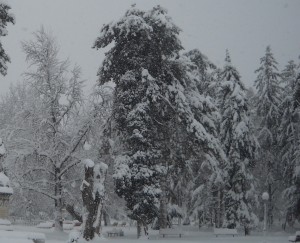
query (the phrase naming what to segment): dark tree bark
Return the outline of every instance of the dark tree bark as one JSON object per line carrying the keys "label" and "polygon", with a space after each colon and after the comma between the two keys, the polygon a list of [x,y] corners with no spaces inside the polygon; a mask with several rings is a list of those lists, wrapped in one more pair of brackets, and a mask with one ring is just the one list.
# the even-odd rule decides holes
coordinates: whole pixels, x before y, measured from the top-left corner
{"label": "dark tree bark", "polygon": [[94,171],[98,169],[102,170],[101,167],[92,166],[85,166],[85,177],[81,187],[83,203],[86,212],[83,217],[84,225],[83,238],[88,241],[93,239],[95,236],[95,234],[100,234],[101,223],[101,219],[103,206],[104,195],[100,195],[100,193],[94,191],[94,186],[96,182],[98,183],[102,180],[103,183],[106,175],[106,170],[104,171]]}
{"label": "dark tree bark", "polygon": [[159,222],[159,227],[160,229],[164,229],[167,228],[168,224],[167,215],[168,217],[167,208],[167,203],[166,186],[166,179],[163,175],[160,182],[161,186],[161,192],[162,190],[160,197],[160,205]]}
{"label": "dark tree bark", "polygon": [[66,207],[67,212],[74,218],[80,222],[82,223],[83,222],[82,215],[81,217],[80,213],[76,212],[74,208],[74,205],[71,205],[67,204]]}
{"label": "dark tree bark", "polygon": [[111,225],[110,221],[110,217],[108,213],[107,213],[105,209],[102,211],[104,223],[105,226],[110,226]]}
{"label": "dark tree bark", "polygon": [[137,220],[137,238],[146,237],[148,236],[148,227],[146,223],[142,220]]}

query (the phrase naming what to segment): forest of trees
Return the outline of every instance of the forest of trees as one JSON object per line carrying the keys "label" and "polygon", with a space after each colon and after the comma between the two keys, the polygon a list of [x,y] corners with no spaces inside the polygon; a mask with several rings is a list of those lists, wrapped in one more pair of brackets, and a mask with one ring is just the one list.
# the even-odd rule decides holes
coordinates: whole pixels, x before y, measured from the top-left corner
{"label": "forest of trees", "polygon": [[[109,218],[121,219],[128,218],[137,222],[137,237],[148,235],[148,227],[165,228],[171,224],[172,218],[177,217],[182,224],[196,222],[199,227],[208,226],[233,228],[242,227],[246,235],[263,220],[263,202],[261,196],[263,192],[268,192],[268,228],[279,223],[282,227],[293,226],[296,219],[300,218],[300,60],[290,60],[281,71],[269,45],[261,56],[260,63],[255,72],[257,76],[253,88],[246,87],[241,76],[236,68],[228,50],[224,50],[224,65],[219,67],[198,49],[185,50],[181,43],[179,35],[181,30],[173,22],[166,9],[156,6],[147,12],[132,6],[119,20],[103,25],[99,35],[91,45],[96,50],[109,47],[97,74],[99,80],[91,94],[84,94],[80,67],[71,65],[69,60],[60,59],[58,41],[42,27],[34,33],[31,40],[21,40],[28,67],[24,72],[24,81],[10,87],[10,91],[0,100],[0,141],[5,147],[5,153],[0,159],[0,168],[10,179],[15,192],[11,202],[11,216],[32,219],[55,219],[56,229],[61,231],[65,208],[76,218],[85,221],[85,239],[92,239],[95,233],[100,233],[100,216],[109,224]],[[0,4],[0,36],[5,36],[7,23],[15,23],[7,4]],[[7,71],[6,62],[11,61],[0,43],[0,74],[5,75]]]}

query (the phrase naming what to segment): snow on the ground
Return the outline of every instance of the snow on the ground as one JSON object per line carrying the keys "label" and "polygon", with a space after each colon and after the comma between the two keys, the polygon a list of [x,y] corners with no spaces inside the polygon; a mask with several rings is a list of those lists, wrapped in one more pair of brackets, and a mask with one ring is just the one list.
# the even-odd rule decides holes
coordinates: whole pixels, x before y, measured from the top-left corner
{"label": "snow on the ground", "polygon": [[1,219],[0,217],[0,225],[11,225],[11,222],[7,219]]}
{"label": "snow on the ground", "polygon": [[32,241],[27,239],[12,239],[4,238],[0,238],[0,242],[3,243],[32,243]]}
{"label": "snow on the ground", "polygon": [[28,232],[17,231],[13,230],[14,231],[1,231],[0,234],[0,242],[2,238],[7,239],[11,239],[9,238],[18,239],[23,239],[40,240],[45,240],[46,238],[44,233]]}
{"label": "snow on the ground", "polygon": [[39,228],[48,228],[46,229],[52,228],[54,223],[50,221],[46,221],[48,222],[43,222],[38,224],[36,227]]}
{"label": "snow on the ground", "polygon": [[[135,240],[138,243],[157,243],[171,243],[175,242],[180,243],[191,243],[195,242],[200,243],[281,243],[288,242],[288,236],[292,235],[285,232],[276,232],[268,233],[265,237],[262,232],[253,232],[251,236],[244,237],[241,232],[239,236],[231,237],[233,236],[220,236],[216,237],[213,233],[212,229],[203,230],[199,231],[195,228],[184,228],[185,235],[181,238],[174,236],[170,236],[163,238],[158,235],[158,231],[150,230],[150,234],[149,239],[136,239],[136,227],[121,227],[124,232],[124,237],[113,237],[107,238],[106,231],[111,231],[113,227],[104,227],[103,229],[104,235],[106,239],[100,239],[92,243],[102,242],[113,243],[134,243]],[[46,237],[46,243],[66,243],[70,232],[57,232],[53,229],[44,229],[31,226],[25,226],[13,225],[14,231],[29,232],[44,233]],[[10,241],[1,239],[1,230],[0,233],[0,243],[24,243],[21,241],[13,241],[11,238]]]}

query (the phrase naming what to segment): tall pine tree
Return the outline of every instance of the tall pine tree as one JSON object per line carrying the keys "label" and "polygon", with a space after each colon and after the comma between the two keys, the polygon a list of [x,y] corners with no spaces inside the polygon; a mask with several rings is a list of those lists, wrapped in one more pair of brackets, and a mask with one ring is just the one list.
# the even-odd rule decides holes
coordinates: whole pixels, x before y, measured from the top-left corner
{"label": "tall pine tree", "polygon": [[290,96],[295,90],[296,86],[297,74],[297,64],[292,60],[291,59],[285,67],[281,74],[281,78],[280,80],[283,85],[283,90],[284,96],[285,98],[285,94]]}
{"label": "tall pine tree", "polygon": [[102,83],[113,79],[116,84],[113,112],[115,124],[115,129],[120,135],[121,144],[122,148],[115,161],[116,174],[115,172],[117,194],[125,198],[130,217],[138,222],[138,238],[143,233],[147,234],[147,226],[158,214],[160,187],[160,176],[165,173],[165,166],[160,163],[161,158],[169,154],[168,146],[164,146],[169,136],[167,126],[171,120],[172,108],[168,103],[168,98],[163,95],[166,91],[167,86],[177,74],[171,69],[178,70],[171,58],[175,57],[182,48],[178,38],[179,28],[172,23],[165,10],[158,6],[147,12],[132,8],[116,23],[105,25],[95,43],[95,47],[102,48],[115,41],[115,45],[107,54],[98,74]]}
{"label": "tall pine tree", "polygon": [[219,90],[221,119],[220,128],[220,135],[223,146],[228,159],[224,166],[224,171],[226,171],[224,191],[225,215],[223,225],[230,228],[234,228],[241,225],[245,228],[245,234],[249,233],[250,224],[256,223],[257,219],[254,213],[253,204],[255,200],[255,195],[254,178],[251,169],[251,164],[254,160],[256,148],[257,147],[249,117],[249,106],[246,97],[246,90],[238,72],[232,65],[228,51],[227,50],[224,69],[221,74],[220,91]]}
{"label": "tall pine tree", "polygon": [[198,80],[197,83],[197,87],[201,93],[201,94],[205,93],[209,93],[210,90],[211,92],[211,85],[214,80],[214,73],[215,73],[217,69],[216,65],[209,60],[207,56],[202,53],[197,49],[194,49],[184,54],[187,58],[189,58],[194,65],[190,66],[190,70],[194,77]]}
{"label": "tall pine tree", "polygon": [[260,60],[261,65],[255,72],[258,74],[255,83],[257,91],[255,98],[256,102],[255,107],[256,105],[257,135],[261,148],[261,152],[259,158],[260,163],[258,165],[258,169],[260,173],[260,184],[264,186],[260,188],[261,192],[266,191],[269,193],[268,212],[268,223],[270,227],[273,223],[275,199],[275,195],[278,191],[278,172],[278,139],[277,134],[280,114],[279,107],[281,100],[282,90],[279,84],[280,78],[280,73],[278,72],[277,63],[269,46],[267,46],[265,55]]}
{"label": "tall pine tree", "polygon": [[138,237],[143,232],[147,233],[147,224],[157,216],[160,204],[161,227],[165,227],[166,206],[165,193],[167,170],[172,163],[172,159],[175,149],[172,142],[172,127],[179,123],[190,137],[191,143],[198,147],[198,156],[204,158],[214,171],[218,169],[219,157],[225,157],[216,137],[207,128],[209,121],[200,116],[194,114],[193,109],[203,109],[203,99],[197,90],[193,80],[186,75],[186,62],[178,58],[182,47],[178,38],[179,28],[173,23],[166,10],[158,6],[147,12],[132,8],[117,22],[103,26],[100,37],[95,42],[95,48],[103,48],[114,42],[114,46],[106,53],[106,57],[98,73],[100,83],[108,82],[112,79],[116,84],[114,99],[113,116],[115,132],[119,134],[119,145],[121,149],[117,153],[115,161],[116,192],[125,199],[130,213],[130,217],[138,221]]}
{"label": "tall pine tree", "polygon": [[300,164],[299,158],[300,148],[299,106],[300,97],[299,96],[300,86],[299,88],[300,74],[297,80],[297,66],[293,61],[289,61],[282,73],[282,82],[284,85],[284,91],[283,100],[280,106],[281,114],[280,121],[279,134],[280,156],[281,161],[280,166],[280,170],[283,171],[281,180],[283,183],[283,196],[288,200],[285,200],[285,212],[286,218],[285,217],[284,229],[287,223],[292,226],[296,218],[300,216],[300,210],[298,209],[300,204],[300,192],[298,188],[300,187],[298,168]]}
{"label": "tall pine tree", "polygon": [[[214,191],[224,183],[224,177],[221,171],[221,162],[224,160],[220,160],[217,167],[214,167],[204,156],[204,158],[198,155],[201,154],[202,147],[195,147],[195,143],[185,141],[185,144],[189,149],[184,156],[186,160],[183,167],[184,174],[188,179],[189,183],[185,183],[185,190],[189,190],[184,197],[189,199],[188,209],[190,213],[199,218],[199,228],[203,224],[211,224],[220,218],[220,210],[217,203]],[[195,117],[213,137],[218,138],[218,120],[220,117],[219,111],[215,102],[216,92],[213,88],[215,84],[214,74],[216,70],[216,66],[203,54],[199,50],[195,49],[183,54],[187,59],[186,70],[188,78],[186,90],[186,96],[188,99],[193,113]]]}

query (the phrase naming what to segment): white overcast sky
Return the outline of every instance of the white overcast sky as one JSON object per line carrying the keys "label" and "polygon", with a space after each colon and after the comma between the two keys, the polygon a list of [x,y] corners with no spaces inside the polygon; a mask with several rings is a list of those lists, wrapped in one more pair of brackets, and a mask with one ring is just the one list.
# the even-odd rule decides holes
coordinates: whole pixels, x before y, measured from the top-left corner
{"label": "white overcast sky", "polygon": [[291,58],[298,62],[298,57],[300,53],[300,0],[294,0],[5,0],[12,7],[11,11],[16,17],[16,24],[8,27],[9,35],[1,39],[5,49],[12,61],[8,66],[8,74],[4,77],[0,76],[0,94],[4,94],[11,84],[22,80],[22,74],[26,69],[25,55],[22,53],[21,42],[32,39],[31,34],[43,25],[46,29],[51,30],[56,37],[61,49],[61,56],[69,58],[71,62],[81,66],[83,79],[87,80],[87,92],[97,80],[96,73],[103,59],[103,52],[91,48],[99,32],[102,25],[114,20],[118,20],[133,3],[137,3],[137,7],[147,10],[158,4],[168,9],[169,14],[177,25],[182,29],[181,38],[182,43],[186,50],[197,48],[205,54],[219,66],[223,66],[225,55],[225,48],[229,49],[233,63],[239,71],[243,80],[248,87],[252,85],[255,78],[254,70],[259,67],[259,58],[264,55],[266,46],[270,44],[281,69]]}

